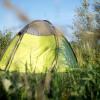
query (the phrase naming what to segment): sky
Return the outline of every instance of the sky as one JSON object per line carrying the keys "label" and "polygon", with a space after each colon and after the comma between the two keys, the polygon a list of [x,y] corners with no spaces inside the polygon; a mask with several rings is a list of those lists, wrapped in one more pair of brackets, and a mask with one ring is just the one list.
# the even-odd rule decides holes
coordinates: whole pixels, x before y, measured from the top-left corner
{"label": "sky", "polygon": [[[20,9],[28,16],[31,21],[34,20],[38,19],[42,19],[49,20],[52,24],[60,26],[65,26],[72,25],[73,21],[73,20],[75,13],[76,7],[77,9],[80,5],[82,0],[12,0],[12,3],[18,7]],[[24,23],[20,20],[18,18],[16,15],[16,14],[9,10],[3,7],[1,3],[0,6],[0,30],[2,31],[6,29],[12,29],[16,30],[17,28],[25,25],[25,23]]]}

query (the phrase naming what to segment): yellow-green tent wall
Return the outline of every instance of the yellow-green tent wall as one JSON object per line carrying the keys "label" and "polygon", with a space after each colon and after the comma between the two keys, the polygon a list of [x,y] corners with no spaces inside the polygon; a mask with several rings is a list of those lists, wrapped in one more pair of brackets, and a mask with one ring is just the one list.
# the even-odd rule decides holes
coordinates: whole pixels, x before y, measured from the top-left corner
{"label": "yellow-green tent wall", "polygon": [[[50,35],[44,35],[44,32],[43,35],[38,35],[27,33],[23,33],[25,34],[17,34],[10,44],[2,58],[0,62],[0,69],[3,70],[10,71],[10,72],[14,71],[25,72],[25,71],[39,73],[43,73],[52,69],[53,68],[58,72],[64,72],[70,68],[72,68],[76,66],[77,64],[76,58],[72,49],[70,45],[66,39],[63,35],[58,35],[58,36],[54,34],[48,33]],[[41,29],[42,28],[38,28],[39,32]],[[34,27],[31,30],[35,27],[31,26]],[[40,23],[39,24],[40,26]],[[42,26],[43,28],[43,25]],[[43,33],[43,30],[42,31]],[[47,33],[47,30],[46,31]]]}

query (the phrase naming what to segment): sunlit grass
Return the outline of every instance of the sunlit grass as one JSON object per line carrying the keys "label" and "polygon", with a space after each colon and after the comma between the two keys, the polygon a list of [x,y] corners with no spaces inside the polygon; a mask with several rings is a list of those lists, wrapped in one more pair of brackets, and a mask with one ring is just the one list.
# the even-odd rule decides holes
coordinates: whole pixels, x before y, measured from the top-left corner
{"label": "sunlit grass", "polygon": [[65,73],[56,73],[56,72],[45,74],[46,75],[41,74],[37,74],[27,73],[28,74],[23,73],[23,74],[18,72],[12,73],[8,73],[2,72],[0,75],[0,97],[1,99],[5,97],[9,100],[12,100],[16,98],[16,100],[34,100],[32,99],[41,100],[74,100],[72,99],[79,100],[99,100],[100,96],[100,73],[99,75],[100,71],[99,65],[96,65],[92,66],[91,64],[91,69],[89,68],[79,68],[68,71]]}

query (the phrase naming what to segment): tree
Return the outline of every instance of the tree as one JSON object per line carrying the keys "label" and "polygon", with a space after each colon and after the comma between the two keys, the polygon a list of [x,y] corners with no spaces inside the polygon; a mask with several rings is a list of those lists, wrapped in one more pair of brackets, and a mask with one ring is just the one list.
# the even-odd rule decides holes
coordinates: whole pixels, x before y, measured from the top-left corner
{"label": "tree", "polygon": [[95,32],[96,26],[95,19],[95,15],[91,9],[90,11],[90,6],[91,8],[89,0],[82,0],[81,6],[78,9],[77,7],[76,14],[74,21],[74,25],[73,30],[74,28],[74,33],[76,36],[78,40],[77,41],[76,47],[76,51],[75,51],[77,56],[79,60],[80,63],[81,61],[81,64],[85,62],[91,61],[95,59],[96,57],[95,55],[96,53],[97,36],[97,33]]}
{"label": "tree", "polygon": [[95,31],[97,34],[97,39],[100,40],[100,1],[99,0],[95,0],[94,4],[94,8],[95,18],[96,26]]}
{"label": "tree", "polygon": [[[82,5],[81,3],[81,7],[77,8],[76,12],[75,21],[74,19],[74,24],[76,36],[80,39],[82,38],[85,33],[85,32],[89,32],[87,31],[92,32],[94,30],[93,21],[93,15],[89,10],[89,4],[88,0],[83,0]],[[82,34],[82,37],[81,36]]]}

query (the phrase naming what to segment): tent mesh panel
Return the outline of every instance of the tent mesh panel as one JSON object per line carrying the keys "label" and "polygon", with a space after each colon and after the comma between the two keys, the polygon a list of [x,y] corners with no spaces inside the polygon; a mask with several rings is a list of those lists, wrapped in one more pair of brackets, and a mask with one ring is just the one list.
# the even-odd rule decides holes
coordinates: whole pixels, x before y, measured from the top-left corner
{"label": "tent mesh panel", "polygon": [[55,29],[53,25],[48,21],[44,20],[36,20],[32,22],[24,27],[18,34],[22,34],[27,33],[35,35],[44,36],[49,35],[53,35],[55,33]]}

